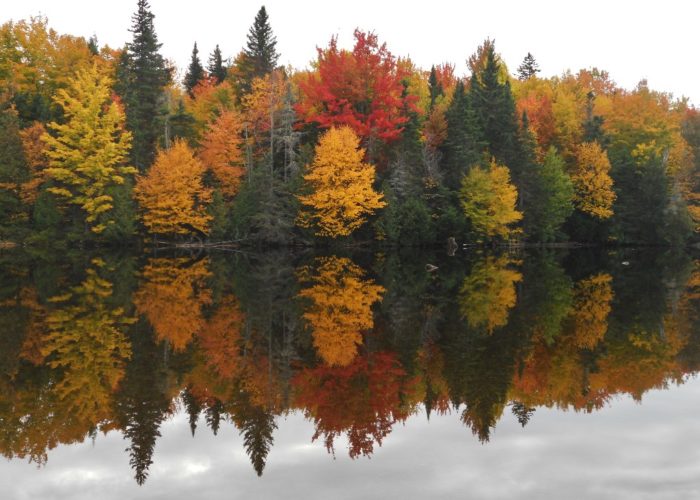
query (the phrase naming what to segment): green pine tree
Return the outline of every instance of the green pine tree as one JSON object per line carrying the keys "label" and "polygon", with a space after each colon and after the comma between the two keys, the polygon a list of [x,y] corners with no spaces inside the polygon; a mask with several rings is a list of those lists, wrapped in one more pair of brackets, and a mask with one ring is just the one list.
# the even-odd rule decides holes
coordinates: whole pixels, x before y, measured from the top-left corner
{"label": "green pine tree", "polygon": [[546,242],[555,240],[560,228],[573,211],[572,201],[574,192],[571,180],[565,170],[565,163],[552,146],[548,152],[541,166],[537,166],[533,176],[534,191],[532,199],[525,211],[524,225],[526,234],[529,238],[539,242]]}
{"label": "green pine tree", "polygon": [[153,22],[154,18],[147,0],[138,0],[137,10],[132,19],[132,26],[130,30],[133,35],[132,41],[127,44],[126,51],[120,58],[117,70],[117,81],[116,89],[125,104],[127,120],[127,128],[133,133],[133,143],[131,153],[132,163],[143,173],[154,160],[157,141],[161,131],[161,99],[164,87],[171,78],[170,71],[167,67],[164,59],[159,52],[161,45],[158,41]]}
{"label": "green pine tree", "polygon": [[191,62],[185,75],[183,83],[186,90],[191,97],[193,97],[193,90],[198,83],[205,77],[205,72],[198,55],[199,53],[196,41],[194,45],[191,56]]}
{"label": "green pine tree", "polygon": [[523,81],[535,77],[540,70],[538,65],[535,59],[529,51],[527,55],[524,59],[522,64],[518,68],[518,78]]}
{"label": "green pine tree", "polygon": [[226,79],[227,71],[222,58],[222,54],[218,44],[217,44],[214,50],[210,56],[207,69],[209,73],[215,80],[217,84],[221,83]]}
{"label": "green pine tree", "polygon": [[258,12],[247,36],[247,43],[243,50],[243,58],[241,70],[243,77],[242,85],[244,93],[249,92],[251,84],[254,78],[264,76],[272,71],[276,68],[279,55],[276,49],[276,38],[273,33],[269,21],[268,15],[263,5]]}

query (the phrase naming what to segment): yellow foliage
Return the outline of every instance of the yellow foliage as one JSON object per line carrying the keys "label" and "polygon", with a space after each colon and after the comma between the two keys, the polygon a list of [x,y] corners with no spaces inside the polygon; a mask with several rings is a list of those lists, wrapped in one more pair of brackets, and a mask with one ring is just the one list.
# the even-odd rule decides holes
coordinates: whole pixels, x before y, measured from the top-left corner
{"label": "yellow foliage", "polygon": [[302,227],[316,226],[316,235],[335,237],[348,235],[363,224],[367,217],[386,204],[382,199],[382,194],[375,191],[372,186],[376,170],[373,165],[363,162],[364,150],[359,148],[359,138],[351,128],[344,126],[339,128],[332,128],[323,134],[317,146],[315,158],[304,178],[312,193],[298,198],[304,207],[298,221]]}
{"label": "yellow foliage", "polygon": [[54,194],[66,198],[69,203],[80,206],[86,214],[86,220],[94,233],[101,233],[109,225],[114,223],[109,214],[112,208],[113,197],[108,194],[108,188],[125,183],[127,176],[136,173],[136,169],[125,164],[131,144],[131,134],[124,130],[125,115],[120,106],[112,100],[110,80],[99,71],[96,64],[90,68],[80,71],[69,82],[69,88],[59,90],[53,101],[63,109],[65,122],[61,124],[52,121],[48,126],[54,135],[45,134],[41,137],[47,146],[46,154],[49,159],[49,167],[45,172],[57,185],[48,189]]}
{"label": "yellow foliage", "polygon": [[515,283],[522,281],[522,273],[508,267],[513,263],[507,256],[495,257],[489,256],[474,265],[469,276],[463,281],[460,293],[460,310],[462,315],[471,327],[478,327],[485,326],[488,332],[492,333],[495,329],[506,325],[508,321],[509,311],[515,306],[517,298]]}
{"label": "yellow foliage", "polygon": [[[315,273],[306,277],[313,285],[300,291],[299,296],[309,300],[310,304],[303,316],[309,323],[312,329],[313,344],[322,360],[327,364],[333,366],[348,366],[357,355],[357,347],[362,341],[361,331],[371,329],[373,325],[372,304],[380,300],[385,289],[364,276],[363,270],[346,258],[331,257],[318,259],[319,265]],[[301,275],[310,275],[311,269],[304,268]]]}
{"label": "yellow foliage", "polygon": [[515,209],[518,196],[516,187],[510,183],[510,175],[508,167],[499,165],[492,159],[488,170],[477,167],[472,168],[463,178],[460,196],[462,206],[466,216],[471,222],[476,231],[490,238],[499,236],[505,238],[509,237],[515,230],[510,226],[522,219],[522,213]]}
{"label": "yellow foliage", "polygon": [[210,276],[207,266],[209,260],[205,259],[191,263],[185,258],[170,259],[164,258],[155,258],[149,260],[142,273],[143,281],[133,300],[137,311],[148,319],[159,341],[168,340],[175,351],[184,350],[194,335],[200,332],[205,324],[201,308],[211,302],[211,292],[206,286],[205,280]]}
{"label": "yellow foliage", "polygon": [[154,164],[146,175],[138,178],[134,193],[143,211],[142,219],[145,226],[151,233],[172,235],[187,234],[200,231],[206,234],[211,217],[206,211],[205,203],[211,200],[211,190],[203,185],[204,165],[195,156],[185,141],[176,139],[171,149],[159,151]]}
{"label": "yellow foliage", "polygon": [[46,145],[41,139],[46,132],[44,127],[40,122],[36,122],[31,126],[21,131],[20,132],[23,148],[29,172],[30,179],[21,185],[21,196],[22,202],[32,206],[36,200],[40,186],[47,180],[47,175],[46,168],[48,164],[48,159],[46,155]]}
{"label": "yellow foliage", "polygon": [[600,273],[594,276],[587,278],[578,282],[575,288],[574,308],[571,315],[575,345],[580,348],[592,349],[604,338],[608,327],[607,318],[611,310],[611,304],[613,299],[612,278],[608,273]]}
{"label": "yellow foliage", "polygon": [[576,164],[571,175],[575,190],[574,202],[577,208],[583,212],[600,219],[607,219],[613,215],[612,207],[616,196],[613,190],[613,181],[609,174],[611,166],[606,152],[602,150],[597,142],[580,144],[576,157]]}

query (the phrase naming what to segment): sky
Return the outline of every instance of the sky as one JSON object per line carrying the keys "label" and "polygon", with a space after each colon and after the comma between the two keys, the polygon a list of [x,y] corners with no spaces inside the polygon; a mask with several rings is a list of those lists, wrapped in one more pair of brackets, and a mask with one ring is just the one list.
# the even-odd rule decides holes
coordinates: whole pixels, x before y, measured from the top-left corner
{"label": "sky", "polygon": [[[447,1],[438,2],[358,0],[335,2],[328,0],[266,0],[266,5],[283,63],[302,69],[316,56],[316,46],[325,47],[332,36],[337,35],[340,46],[351,48],[353,29],[373,30],[396,56],[410,56],[415,63],[427,69],[433,64],[448,62],[455,63],[458,74],[466,74],[466,59],[486,37],[495,39],[497,48],[513,73],[529,51],[534,55],[542,71],[540,76],[555,76],[568,69],[575,72],[582,68],[597,67],[608,71],[614,81],[626,88],[634,88],[641,79],[647,79],[651,88],[687,97],[696,105],[700,105],[700,68],[694,53],[700,46],[696,23],[700,16],[700,2],[689,0],[590,0],[583,2],[533,0]],[[204,61],[218,42],[225,56],[233,56],[244,46],[247,32],[262,2],[219,0],[150,0],[163,55],[183,69],[188,64],[193,44],[197,40]],[[129,29],[137,0],[0,0],[0,22],[23,19],[40,13],[48,17],[50,25],[59,32],[87,37],[96,34],[100,42],[118,48],[130,39]]]}
{"label": "sky", "polygon": [[163,424],[146,484],[140,487],[135,483],[126,450],[128,443],[116,430],[81,443],[60,446],[48,452],[48,463],[40,468],[22,459],[0,460],[0,481],[4,498],[19,500],[108,500],[275,499],[279,498],[328,499],[455,499],[476,498],[486,500],[509,499],[674,500],[700,497],[697,402],[700,397],[700,380],[692,379],[684,386],[644,394],[642,405],[627,396],[614,398],[605,409],[588,414],[538,408],[524,429],[507,408],[487,444],[481,444],[461,422],[458,413],[431,416],[429,422],[422,412],[395,426],[371,458],[350,459],[342,439],[336,443],[335,457],[329,454],[322,443],[312,441],[314,426],[298,412],[277,418],[273,444],[262,477],[257,477],[244,450],[242,439],[231,422],[224,423],[215,437],[200,418],[195,437],[191,436],[186,414],[180,413]]}

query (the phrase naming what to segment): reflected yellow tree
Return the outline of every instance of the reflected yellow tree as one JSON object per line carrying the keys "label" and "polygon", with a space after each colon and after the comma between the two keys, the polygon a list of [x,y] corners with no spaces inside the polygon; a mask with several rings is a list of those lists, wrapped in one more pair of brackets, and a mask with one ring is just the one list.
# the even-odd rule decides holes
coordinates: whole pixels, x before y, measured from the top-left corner
{"label": "reflected yellow tree", "polygon": [[311,326],[314,346],[320,358],[329,366],[348,366],[356,356],[358,345],[362,343],[361,331],[373,328],[374,321],[371,306],[380,299],[385,289],[364,276],[363,270],[347,258],[333,257],[317,259],[317,267],[315,271],[308,267],[302,268],[300,274],[301,281],[311,282],[311,286],[302,290],[298,295],[310,302],[303,316]]}
{"label": "reflected yellow tree", "polygon": [[112,283],[98,274],[106,265],[101,259],[94,259],[83,282],[66,293],[49,300],[56,307],[47,314],[46,323],[48,332],[41,347],[41,353],[49,367],[60,371],[61,375],[51,389],[58,397],[58,406],[62,408],[61,414],[73,420],[86,431],[111,418],[111,398],[124,374],[125,362],[131,355],[131,345],[125,334],[125,328],[135,320],[127,315],[123,308],[109,304],[112,293]]}
{"label": "reflected yellow tree", "polygon": [[510,310],[515,306],[517,297],[515,284],[522,280],[522,274],[509,266],[519,263],[506,256],[497,257],[489,256],[474,265],[470,273],[463,282],[460,292],[460,312],[471,327],[485,327],[489,333],[507,324]]}
{"label": "reflected yellow tree", "polygon": [[142,271],[143,282],[134,297],[134,303],[139,314],[144,315],[152,326],[158,340],[167,340],[175,351],[183,351],[196,333],[200,332],[205,323],[202,307],[211,303],[211,291],[206,285],[206,281],[210,274],[208,270],[208,258],[192,262],[186,258],[152,258]]}
{"label": "reflected yellow tree", "polygon": [[580,281],[576,284],[575,291],[574,306],[571,316],[575,347],[592,350],[604,337],[608,328],[607,318],[612,308],[611,304],[613,299],[612,276],[606,273],[600,273]]}

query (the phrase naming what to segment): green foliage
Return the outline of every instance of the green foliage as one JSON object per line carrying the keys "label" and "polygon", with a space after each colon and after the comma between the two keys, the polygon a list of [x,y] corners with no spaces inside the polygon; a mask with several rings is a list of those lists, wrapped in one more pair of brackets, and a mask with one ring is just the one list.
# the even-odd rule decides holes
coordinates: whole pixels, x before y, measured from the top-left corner
{"label": "green foliage", "polygon": [[526,234],[531,240],[545,242],[556,240],[561,227],[573,211],[573,185],[569,176],[565,171],[565,165],[563,160],[552,146],[547,153],[542,166],[538,166],[534,173],[534,191],[529,208],[525,213],[524,228]]}
{"label": "green foliage", "polygon": [[222,54],[218,44],[217,44],[214,50],[210,56],[208,63],[207,70],[210,76],[214,78],[217,84],[222,83],[225,79],[227,75],[227,70],[225,66],[222,58]]}
{"label": "green foliage", "polygon": [[198,54],[199,52],[195,41],[192,52],[191,61],[183,81],[184,87],[191,97],[193,97],[193,89],[206,75]]}
{"label": "green foliage", "polygon": [[428,208],[422,199],[413,197],[402,201],[390,198],[387,209],[383,211],[378,222],[389,243],[400,246],[427,246],[435,244],[435,225]]}
{"label": "green foliage", "polygon": [[12,109],[0,110],[0,239],[8,236],[8,232],[24,222],[23,212],[20,200],[20,187],[22,182],[26,182],[29,178],[28,170],[20,136],[17,114]]}
{"label": "green foliage", "polygon": [[276,49],[276,38],[269,23],[269,18],[266,10],[263,5],[256,15],[254,22],[248,32],[246,45],[243,50],[243,57],[239,69],[242,76],[242,85],[244,93],[250,92],[251,86],[253,79],[262,77],[272,72],[276,67],[279,58],[279,54]]}

